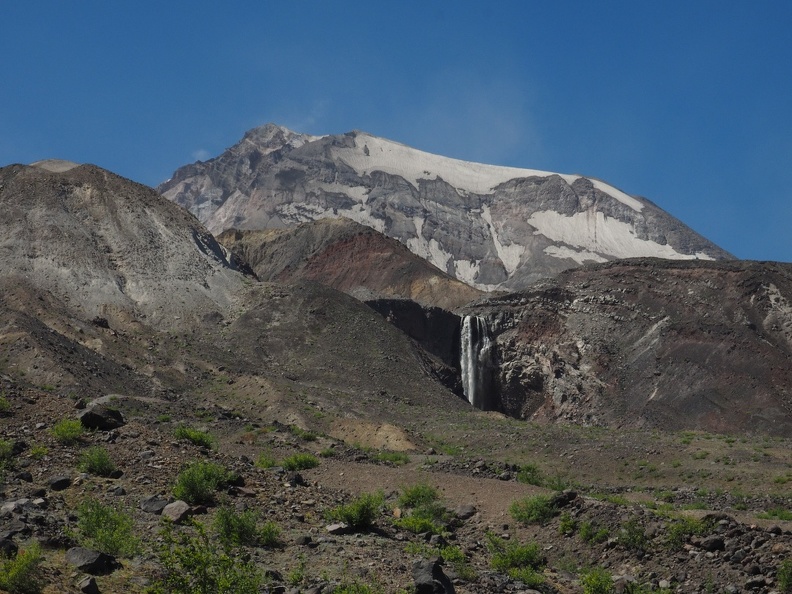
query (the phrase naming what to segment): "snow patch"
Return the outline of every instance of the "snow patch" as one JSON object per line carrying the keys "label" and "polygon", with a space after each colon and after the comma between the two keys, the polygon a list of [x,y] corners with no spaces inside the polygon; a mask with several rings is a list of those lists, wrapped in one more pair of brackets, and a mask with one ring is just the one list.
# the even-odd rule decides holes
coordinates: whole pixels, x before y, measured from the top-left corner
{"label": "snow patch", "polygon": [[599,263],[607,261],[607,259],[598,254],[585,250],[577,251],[566,246],[548,246],[543,250],[545,254],[556,258],[565,259],[570,259],[581,265],[587,262],[597,262]]}
{"label": "snow patch", "polygon": [[507,272],[510,277],[520,265],[522,256],[525,251],[525,246],[520,245],[513,243],[506,245],[501,242],[491,216],[489,205],[482,206],[482,217],[487,224],[497,252],[498,256]]}
{"label": "snow patch", "polygon": [[654,241],[639,239],[630,224],[606,216],[601,212],[590,211],[567,216],[554,211],[540,211],[534,213],[527,222],[536,229],[534,234],[542,235],[555,242],[559,242],[612,258],[645,257],[656,257],[670,259],[696,259],[697,255],[681,254],[669,245],[662,245]]}
{"label": "snow patch", "polygon": [[458,279],[468,284],[476,286],[476,282],[475,280],[479,273],[479,263],[474,261],[464,260],[461,259],[454,262],[454,276]]}
{"label": "snow patch", "polygon": [[[559,174],[570,185],[581,176],[566,175],[537,170],[488,165],[448,158],[421,151],[395,142],[365,134],[358,133],[355,140],[356,147],[334,147],[335,154],[362,176],[367,175],[374,171],[381,171],[404,178],[417,188],[419,179],[430,180],[440,178],[460,190],[480,194],[492,193],[494,187],[509,180],[534,176],[545,177]],[[368,146],[368,155],[364,153],[363,146]]]}
{"label": "snow patch", "polygon": [[645,205],[635,198],[613,187],[606,183],[596,179],[589,179],[595,188],[607,194],[636,211],[641,212]]}

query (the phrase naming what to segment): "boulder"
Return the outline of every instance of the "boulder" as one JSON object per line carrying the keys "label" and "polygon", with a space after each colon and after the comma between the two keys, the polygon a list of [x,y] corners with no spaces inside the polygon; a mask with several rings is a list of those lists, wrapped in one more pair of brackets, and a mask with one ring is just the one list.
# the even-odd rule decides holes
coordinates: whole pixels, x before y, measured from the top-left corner
{"label": "boulder", "polygon": [[96,579],[92,576],[87,576],[78,582],[77,585],[78,590],[84,594],[99,594],[100,591],[97,584]]}
{"label": "boulder", "polygon": [[159,515],[168,504],[169,501],[157,495],[153,495],[142,500],[139,508],[148,513]]}
{"label": "boulder", "polygon": [[67,489],[71,484],[71,477],[64,475],[58,475],[50,479],[49,484],[50,489],[54,491],[61,491]]}
{"label": "boulder", "polygon": [[66,552],[66,561],[79,570],[92,575],[103,575],[111,573],[120,566],[120,565],[113,556],[100,552],[81,547],[73,547]]}
{"label": "boulder", "polygon": [[8,558],[15,557],[18,551],[18,547],[16,543],[10,539],[6,538],[0,540],[0,558]]}
{"label": "boulder", "polygon": [[413,565],[412,571],[416,594],[455,594],[454,586],[448,576],[442,571],[441,561],[438,557],[432,559],[423,559],[415,561]]}
{"label": "boulder", "polygon": [[192,511],[190,507],[185,501],[177,500],[167,505],[162,509],[161,514],[164,517],[169,519],[173,522],[178,524],[182,522],[190,516],[192,515]]}
{"label": "boulder", "polygon": [[125,422],[121,412],[102,404],[99,404],[86,409],[77,416],[85,429],[93,430],[108,431],[123,426]]}

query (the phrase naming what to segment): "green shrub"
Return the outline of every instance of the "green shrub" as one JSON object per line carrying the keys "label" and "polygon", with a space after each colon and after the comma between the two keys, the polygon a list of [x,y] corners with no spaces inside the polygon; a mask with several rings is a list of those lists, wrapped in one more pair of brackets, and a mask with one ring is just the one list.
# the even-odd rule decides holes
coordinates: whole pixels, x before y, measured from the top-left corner
{"label": "green shrub", "polygon": [[305,430],[300,428],[295,425],[289,425],[289,431],[294,435],[305,441],[313,442],[317,440],[318,436],[319,435],[309,430]]}
{"label": "green shrub", "polygon": [[258,594],[263,584],[261,574],[255,565],[233,550],[219,547],[209,536],[202,524],[192,521],[193,535],[186,531],[176,534],[172,525],[167,523],[161,534],[163,543],[157,555],[162,568],[161,574],[147,591],[151,594]]}
{"label": "green shrub", "polygon": [[81,453],[79,465],[78,467],[81,471],[104,477],[110,476],[116,470],[116,466],[103,446],[95,446],[86,450]]}
{"label": "green shrub", "polygon": [[504,572],[514,579],[520,580],[530,587],[537,587],[544,582],[544,578],[540,572],[544,567],[546,562],[537,543],[522,544],[515,542],[507,541],[488,532],[487,536],[487,546],[492,556],[491,565],[495,570]]}
{"label": "green shrub", "polygon": [[598,528],[596,525],[589,521],[585,521],[580,523],[579,534],[582,540],[587,543],[596,544],[604,542],[608,539],[609,534],[607,528]]}
{"label": "green shrub", "polygon": [[542,486],[544,479],[539,467],[533,464],[528,464],[521,467],[517,474],[517,480],[522,483],[538,486]]}
{"label": "green shrub", "polygon": [[45,457],[48,453],[48,448],[41,444],[34,444],[31,448],[29,452],[30,457],[36,460],[40,460]]}
{"label": "green shrub", "polygon": [[513,502],[510,507],[510,512],[515,521],[525,524],[546,524],[556,513],[556,509],[553,503],[553,498],[545,495],[537,495]]}
{"label": "green shrub", "polygon": [[34,544],[27,549],[19,552],[15,557],[8,559],[0,559],[0,588],[12,594],[37,594],[42,590],[43,580],[39,570],[39,565],[43,559],[39,544]]}
{"label": "green shrub", "polygon": [[603,568],[596,567],[581,576],[581,583],[583,587],[583,594],[611,594],[614,592],[612,575]]}
{"label": "green shrub", "polygon": [[379,515],[384,502],[384,495],[380,492],[373,494],[363,494],[349,504],[340,506],[335,508],[328,513],[328,518],[332,520],[343,522],[354,530],[359,531],[370,528]]}
{"label": "green shrub", "polygon": [[335,449],[331,448],[325,448],[319,452],[319,456],[323,458],[327,458],[332,457],[336,454]]}
{"label": "green shrub", "polygon": [[131,516],[122,510],[111,507],[92,499],[83,501],[77,508],[78,526],[80,533],[79,541],[83,545],[112,555],[132,557],[140,550],[140,544],[138,539],[134,537],[132,529],[134,524]]}
{"label": "green shrub", "polygon": [[77,443],[83,435],[85,431],[80,421],[73,419],[63,419],[55,424],[51,429],[51,433],[57,441],[65,445]]}
{"label": "green shrub", "polygon": [[410,515],[394,520],[393,522],[394,526],[415,534],[431,533],[436,534],[440,534],[443,532],[443,528],[432,520],[427,518]]}
{"label": "green shrub", "polygon": [[787,593],[792,592],[792,560],[787,559],[781,563],[777,572],[777,577],[778,585],[781,591]]}
{"label": "green shrub", "polygon": [[215,492],[233,482],[235,477],[224,468],[216,463],[199,461],[191,462],[178,476],[172,491],[174,496],[190,504],[209,504],[215,502]]}
{"label": "green shrub", "polygon": [[675,521],[668,528],[666,543],[672,549],[681,549],[691,536],[701,536],[709,534],[712,530],[713,526],[712,522],[702,520],[694,518],[689,518],[685,517]]}
{"label": "green shrub", "polygon": [[6,440],[0,439],[0,463],[11,460],[12,456],[13,447],[12,443]]}
{"label": "green shrub", "polygon": [[178,425],[174,431],[174,435],[176,439],[188,441],[200,447],[203,447],[211,449],[214,447],[214,438],[209,433],[184,425]]}
{"label": "green shrub", "polygon": [[768,510],[769,511],[758,513],[755,517],[762,519],[777,519],[783,521],[788,521],[792,520],[792,512],[786,509],[779,507]]}
{"label": "green shrub", "polygon": [[256,458],[255,466],[260,468],[265,469],[271,468],[277,465],[277,461],[269,451],[260,453],[257,459]]}
{"label": "green shrub", "polygon": [[618,542],[626,549],[633,551],[646,551],[648,544],[648,540],[642,526],[637,518],[632,518],[623,524],[618,536]]}
{"label": "green shrub", "polygon": [[227,546],[277,546],[280,532],[277,526],[272,522],[268,522],[260,529],[257,524],[258,514],[252,510],[237,512],[224,506],[218,510],[214,520],[214,528],[221,542]]}
{"label": "green shrub", "polygon": [[9,413],[11,408],[10,402],[4,394],[0,394],[0,415],[4,415]]}
{"label": "green shrub", "polygon": [[404,491],[398,500],[398,504],[402,507],[407,508],[414,508],[425,504],[435,502],[438,498],[438,494],[436,488],[427,484],[421,483],[404,489]]}
{"label": "green shrub", "polygon": [[566,536],[572,536],[575,532],[577,528],[577,521],[570,516],[569,512],[563,512],[560,517],[559,524],[559,534]]}
{"label": "green shrub", "polygon": [[410,459],[408,455],[402,452],[381,452],[375,455],[375,461],[386,462],[391,463],[397,465],[402,465],[408,463]]}
{"label": "green shrub", "polygon": [[281,466],[288,471],[296,471],[313,468],[319,465],[319,461],[314,455],[302,453],[298,453],[288,457],[281,462]]}

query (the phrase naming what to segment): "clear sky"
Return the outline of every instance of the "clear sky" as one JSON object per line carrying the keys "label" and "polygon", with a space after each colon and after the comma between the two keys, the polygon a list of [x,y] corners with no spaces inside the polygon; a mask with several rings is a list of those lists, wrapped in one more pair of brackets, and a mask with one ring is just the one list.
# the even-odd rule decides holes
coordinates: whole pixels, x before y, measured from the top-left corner
{"label": "clear sky", "polygon": [[165,180],[181,165],[220,154],[249,129],[271,121],[310,134],[343,133],[357,128],[431,152],[474,161],[600,177],[628,193],[645,196],[739,258],[792,261],[792,2],[784,0],[545,1],[254,1],[10,0],[3,3],[0,43],[0,165],[54,158],[93,163],[150,186]]}

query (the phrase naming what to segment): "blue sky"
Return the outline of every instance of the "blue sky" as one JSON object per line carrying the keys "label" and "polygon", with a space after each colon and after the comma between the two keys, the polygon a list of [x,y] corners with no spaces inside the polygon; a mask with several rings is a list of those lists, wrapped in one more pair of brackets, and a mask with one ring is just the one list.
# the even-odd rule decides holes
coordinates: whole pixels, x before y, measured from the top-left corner
{"label": "blue sky", "polygon": [[738,257],[792,262],[792,1],[534,2],[349,1],[233,2],[31,0],[5,3],[0,48],[4,60],[0,90],[0,165],[55,158],[94,163],[142,183],[157,185],[183,164],[219,154],[251,128],[271,121],[311,134],[342,133],[356,128],[428,151],[468,160],[599,177],[631,194],[643,195]]}

